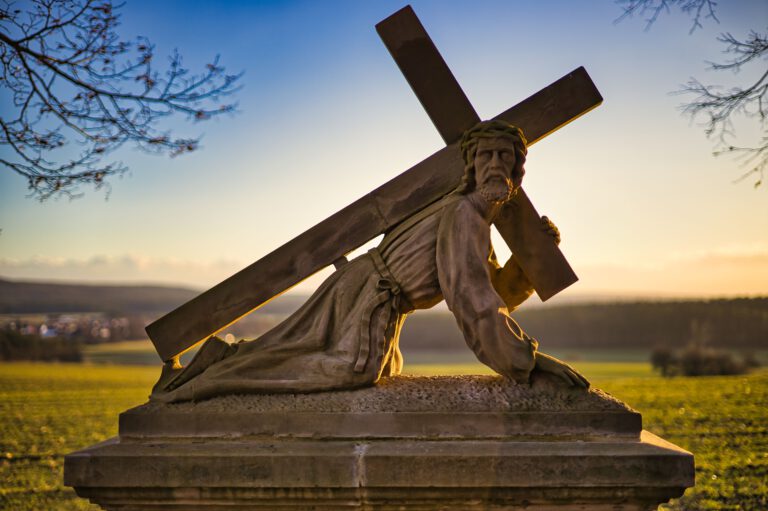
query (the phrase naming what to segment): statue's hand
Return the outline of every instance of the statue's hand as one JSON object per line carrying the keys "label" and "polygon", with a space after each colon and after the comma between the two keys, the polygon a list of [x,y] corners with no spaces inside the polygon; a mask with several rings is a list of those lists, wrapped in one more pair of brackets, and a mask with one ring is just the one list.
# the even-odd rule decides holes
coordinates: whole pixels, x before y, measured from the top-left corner
{"label": "statue's hand", "polygon": [[553,357],[540,352],[535,352],[536,362],[536,369],[552,374],[560,378],[572,386],[585,388],[589,388],[590,384],[588,380],[571,366]]}
{"label": "statue's hand", "polygon": [[541,216],[541,226],[542,230],[554,238],[556,244],[559,245],[561,240],[560,232],[556,225],[546,216]]}

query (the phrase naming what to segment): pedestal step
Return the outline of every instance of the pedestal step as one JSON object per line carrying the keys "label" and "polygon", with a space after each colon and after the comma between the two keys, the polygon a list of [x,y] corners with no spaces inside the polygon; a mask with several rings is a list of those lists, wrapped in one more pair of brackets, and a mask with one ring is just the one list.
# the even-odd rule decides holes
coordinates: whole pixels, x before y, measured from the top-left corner
{"label": "pedestal step", "polygon": [[107,510],[196,509],[396,509],[419,510],[466,509],[650,510],[693,485],[693,455],[641,429],[640,414],[599,391],[511,385],[500,377],[435,378],[398,378],[365,390],[303,395],[233,396],[203,402],[172,405],[144,405],[121,414],[120,436],[65,457],[65,483]]}

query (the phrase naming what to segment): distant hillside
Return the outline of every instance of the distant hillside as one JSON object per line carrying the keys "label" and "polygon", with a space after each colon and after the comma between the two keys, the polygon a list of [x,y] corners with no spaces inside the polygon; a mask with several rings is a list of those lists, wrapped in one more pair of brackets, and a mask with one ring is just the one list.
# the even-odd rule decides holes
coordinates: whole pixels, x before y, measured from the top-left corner
{"label": "distant hillside", "polygon": [[524,310],[515,315],[525,330],[544,344],[561,347],[574,346],[597,348],[611,347],[638,348],[650,348],[661,345],[672,347],[680,347],[694,341],[725,349],[768,349],[768,297],[752,298],[670,301],[643,301],[639,302],[588,304]]}
{"label": "distant hillside", "polygon": [[[198,295],[201,291],[187,288],[143,285],[101,285],[15,281],[0,279],[0,313],[6,314],[11,313],[79,312],[134,313],[162,314],[170,311]],[[306,300],[305,296],[288,295],[282,296],[263,307],[260,311],[272,314],[289,314]]]}
{"label": "distant hillside", "polygon": [[[515,312],[513,316],[528,334],[539,340],[543,351],[554,348],[631,349],[650,349],[658,345],[683,346],[693,341],[702,342],[725,349],[768,350],[768,298],[731,299],[582,304],[528,308]],[[403,351],[437,350],[458,351],[467,348],[453,316],[448,313],[415,312],[405,323],[401,337]]]}
{"label": "distant hillside", "polygon": [[95,285],[46,283],[0,280],[0,313],[86,312],[96,312],[125,313],[169,311],[197,295],[197,291],[184,288],[152,286]]}

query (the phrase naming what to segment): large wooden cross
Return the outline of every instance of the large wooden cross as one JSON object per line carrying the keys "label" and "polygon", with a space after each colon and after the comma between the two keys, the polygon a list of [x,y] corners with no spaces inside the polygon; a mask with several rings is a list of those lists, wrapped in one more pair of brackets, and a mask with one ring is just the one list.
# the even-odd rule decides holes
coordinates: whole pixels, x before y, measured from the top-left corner
{"label": "large wooden cross", "polygon": [[[475,125],[480,119],[411,8],[407,6],[377,25],[379,34],[443,138],[447,146],[224,281],[150,324],[146,329],[162,360],[170,360],[329,265],[339,261],[347,254],[453,190],[461,180],[464,166],[457,145],[464,131]],[[495,225],[533,285],[541,300],[546,300],[578,279],[551,237],[541,230],[539,216],[522,188],[513,203],[504,208]],[[530,145],[599,105],[603,99],[583,67],[579,68],[494,118],[522,127]]]}

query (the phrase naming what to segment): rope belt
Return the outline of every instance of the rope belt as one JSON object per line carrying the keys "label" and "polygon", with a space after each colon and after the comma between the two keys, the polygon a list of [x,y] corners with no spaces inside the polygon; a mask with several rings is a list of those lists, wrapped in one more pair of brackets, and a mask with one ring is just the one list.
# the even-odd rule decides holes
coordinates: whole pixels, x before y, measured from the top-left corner
{"label": "rope belt", "polygon": [[365,307],[361,328],[361,341],[357,360],[354,367],[354,371],[359,373],[364,371],[371,348],[370,343],[370,329],[374,311],[383,304],[391,300],[387,321],[388,326],[394,315],[401,314],[401,304],[407,312],[415,309],[404,295],[398,283],[387,266],[381,254],[398,238],[411,228],[421,221],[462,197],[460,194],[452,193],[422,209],[394,227],[384,238],[378,247],[371,249],[368,253],[380,277],[377,283],[377,288],[380,292]]}
{"label": "rope belt", "polygon": [[353,370],[359,373],[365,370],[371,349],[371,341],[370,330],[374,312],[380,306],[388,302],[392,305],[388,309],[386,324],[389,325],[394,315],[400,314],[401,303],[411,310],[414,308],[403,294],[401,288],[385,263],[378,248],[373,248],[368,253],[372,260],[375,268],[380,277],[377,282],[377,288],[378,292],[365,307],[362,320],[359,353]]}

